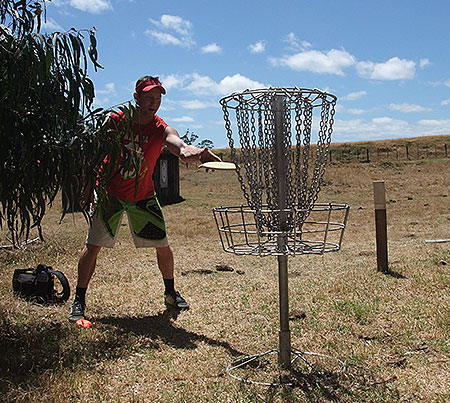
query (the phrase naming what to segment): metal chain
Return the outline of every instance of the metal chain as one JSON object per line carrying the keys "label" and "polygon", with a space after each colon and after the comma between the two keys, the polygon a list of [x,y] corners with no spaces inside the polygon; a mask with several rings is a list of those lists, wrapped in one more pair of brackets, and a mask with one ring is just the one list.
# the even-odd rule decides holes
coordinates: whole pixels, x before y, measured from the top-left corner
{"label": "metal chain", "polygon": [[[236,166],[236,171],[241,188],[245,199],[249,202],[249,198],[241,172],[238,158],[236,149],[234,145],[233,133],[231,127],[231,123],[228,109],[227,105],[223,102],[222,107],[227,135],[231,151],[232,159]],[[237,111],[236,114],[237,117]]]}
{"label": "metal chain", "polygon": [[315,185],[309,187],[308,206],[312,206],[316,203],[320,189],[327,159],[328,147],[330,140],[328,137],[328,123],[330,104],[323,101],[321,111],[321,116],[316,152],[316,160],[312,179],[311,182]]}
{"label": "metal chain", "polygon": [[[295,227],[301,227],[317,200],[328,156],[334,120],[336,97],[319,90],[271,88],[266,90],[250,90],[234,94],[221,100],[226,129],[233,161],[237,166],[237,173],[243,194],[249,206],[255,210],[255,218],[260,234],[266,227],[266,231],[276,231],[279,227],[277,210],[279,197],[277,184],[276,151],[276,131],[274,105],[274,97],[282,95],[284,108],[282,132],[283,136],[284,160],[287,184],[286,205],[292,212],[288,214],[289,230]],[[229,109],[235,109],[236,126],[240,144],[242,160],[241,166],[233,137],[232,125],[230,118]],[[320,109],[320,120],[315,153],[311,147],[311,140],[314,115],[314,109]],[[299,214],[292,211],[304,211]]]}

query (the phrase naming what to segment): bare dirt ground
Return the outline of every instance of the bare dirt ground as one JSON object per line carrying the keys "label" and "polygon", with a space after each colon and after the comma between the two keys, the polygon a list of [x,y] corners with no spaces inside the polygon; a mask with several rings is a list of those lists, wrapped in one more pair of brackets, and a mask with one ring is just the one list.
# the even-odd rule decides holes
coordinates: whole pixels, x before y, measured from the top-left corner
{"label": "bare dirt ground", "polygon": [[[88,315],[94,325],[92,329],[78,329],[67,321],[68,306],[39,306],[18,299],[11,291],[12,269],[45,263],[63,271],[74,288],[78,253],[84,241],[87,225],[80,213],[67,217],[59,224],[59,207],[56,203],[46,216],[44,224],[45,243],[33,243],[24,250],[1,250],[0,303],[0,390],[3,401],[63,402],[72,401],[196,402],[329,401],[354,402],[450,402],[450,243],[425,243],[425,240],[450,239],[450,162],[449,158],[415,161],[338,164],[328,166],[319,201],[351,204],[351,211],[341,251],[320,256],[298,256],[289,259],[289,282],[292,345],[297,349],[336,357],[347,363],[343,376],[326,380],[297,375],[298,382],[292,386],[278,387],[255,386],[236,381],[226,374],[225,367],[242,355],[259,353],[278,347],[278,286],[276,257],[235,256],[222,251],[211,210],[214,206],[239,204],[243,202],[236,176],[229,172],[207,172],[181,168],[181,192],[185,202],[163,207],[176,263],[176,286],[190,302],[191,310],[176,315],[165,310],[162,297],[163,289],[153,250],[135,250],[125,224],[121,230],[116,248],[102,251],[88,294]],[[386,182],[390,274],[377,273],[372,183],[375,179]],[[226,265],[234,271],[218,271],[219,265]],[[270,373],[268,382],[277,381],[277,375]],[[2,232],[2,242],[6,243],[6,233]]]}

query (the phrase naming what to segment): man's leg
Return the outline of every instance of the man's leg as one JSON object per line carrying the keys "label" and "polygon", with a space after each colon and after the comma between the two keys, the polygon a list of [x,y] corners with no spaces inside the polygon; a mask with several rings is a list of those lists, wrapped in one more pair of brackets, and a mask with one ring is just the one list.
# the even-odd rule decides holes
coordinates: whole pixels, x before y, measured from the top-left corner
{"label": "man's leg", "polygon": [[77,287],[84,288],[86,289],[95,270],[98,255],[101,249],[101,246],[86,244],[81,252],[78,264],[78,274]]}
{"label": "man's leg", "polygon": [[181,309],[189,309],[189,304],[181,296],[179,292],[175,291],[174,284],[174,260],[172,251],[169,245],[165,247],[156,247],[158,266],[163,278],[165,286],[165,302],[167,306],[169,306]]}
{"label": "man's leg", "polygon": [[165,247],[156,247],[158,266],[161,272],[163,279],[168,280],[174,279],[174,260],[172,251],[169,245]]}
{"label": "man's leg", "polygon": [[98,255],[101,249],[101,246],[86,244],[81,252],[78,264],[78,277],[75,297],[70,309],[69,318],[70,321],[76,321],[79,319],[84,319],[84,313],[86,304],[85,299],[86,291],[91,278],[95,270]]}

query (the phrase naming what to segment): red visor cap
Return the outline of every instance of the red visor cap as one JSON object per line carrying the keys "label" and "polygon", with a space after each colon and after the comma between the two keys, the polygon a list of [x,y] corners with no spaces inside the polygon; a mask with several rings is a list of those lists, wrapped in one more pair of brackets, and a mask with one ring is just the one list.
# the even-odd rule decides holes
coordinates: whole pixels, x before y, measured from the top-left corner
{"label": "red visor cap", "polygon": [[165,89],[159,81],[160,80],[149,80],[151,79],[140,82],[136,87],[136,93],[143,92],[147,92],[156,87],[160,89],[162,93],[162,94],[166,94],[166,90]]}

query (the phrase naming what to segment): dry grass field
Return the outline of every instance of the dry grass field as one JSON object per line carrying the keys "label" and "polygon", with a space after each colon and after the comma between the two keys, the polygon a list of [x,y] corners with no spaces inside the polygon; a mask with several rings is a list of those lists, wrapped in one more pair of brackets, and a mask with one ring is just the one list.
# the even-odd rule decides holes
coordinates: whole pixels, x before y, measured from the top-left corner
{"label": "dry grass field", "polygon": [[[87,225],[80,213],[68,217],[59,225],[59,207],[56,203],[44,219],[45,243],[33,243],[23,250],[0,250],[0,397],[5,402],[393,402],[450,402],[450,243],[426,243],[424,240],[450,238],[450,157],[416,161],[334,164],[328,166],[319,201],[351,204],[351,210],[342,248],[339,252],[316,256],[297,256],[289,259],[289,283],[292,345],[300,350],[330,355],[346,362],[348,368],[340,377],[322,381],[298,375],[300,381],[292,386],[274,387],[251,385],[232,379],[224,372],[227,365],[242,355],[259,353],[277,347],[279,327],[277,261],[275,257],[236,256],[222,251],[211,210],[214,206],[239,204],[243,202],[236,175],[231,172],[207,172],[181,168],[181,193],[185,202],[163,207],[176,263],[176,285],[191,304],[191,310],[176,315],[165,310],[162,295],[163,289],[153,250],[135,250],[127,228],[121,228],[117,248],[102,251],[88,294],[88,315],[94,325],[92,329],[79,329],[67,321],[68,306],[39,306],[20,300],[11,291],[12,269],[45,263],[65,272],[74,288],[78,253],[84,241]],[[390,274],[377,273],[372,183],[375,179],[386,182]],[[216,265],[228,265],[235,271],[218,271]],[[2,243],[6,243],[6,232],[1,232]]]}

